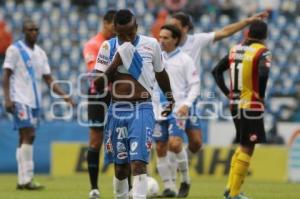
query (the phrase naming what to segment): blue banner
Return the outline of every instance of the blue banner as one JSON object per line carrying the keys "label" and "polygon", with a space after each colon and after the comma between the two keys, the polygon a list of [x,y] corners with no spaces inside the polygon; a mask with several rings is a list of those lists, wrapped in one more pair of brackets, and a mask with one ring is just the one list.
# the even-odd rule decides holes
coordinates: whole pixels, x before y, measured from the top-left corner
{"label": "blue banner", "polygon": [[[35,173],[42,173],[47,174],[50,172],[51,150],[51,143],[55,141],[60,141],[79,142],[88,143],[88,128],[80,126],[75,122],[42,122],[37,130],[34,145],[34,151]],[[12,122],[2,121],[0,124],[1,133],[0,131],[0,172],[9,173],[17,173],[16,150],[17,145],[18,147],[19,137],[17,131],[13,130],[13,126]],[[60,154],[64,157],[65,155],[67,159],[67,154]]]}

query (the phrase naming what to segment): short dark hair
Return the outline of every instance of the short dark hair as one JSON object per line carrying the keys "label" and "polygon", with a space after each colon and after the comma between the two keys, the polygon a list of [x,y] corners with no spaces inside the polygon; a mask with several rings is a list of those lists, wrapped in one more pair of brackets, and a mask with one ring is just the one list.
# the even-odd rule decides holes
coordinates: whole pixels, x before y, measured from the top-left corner
{"label": "short dark hair", "polygon": [[174,38],[178,38],[178,40],[176,44],[176,46],[178,46],[180,42],[181,38],[181,32],[176,26],[169,24],[165,24],[167,25],[163,25],[161,28],[161,30],[165,29],[170,31],[172,33],[172,37]]}
{"label": "short dark hair", "polygon": [[126,9],[122,9],[118,11],[117,11],[114,18],[114,24],[117,25],[124,25],[130,23],[134,17],[133,13],[130,10]]}
{"label": "short dark hair", "polygon": [[268,30],[267,24],[264,21],[258,20],[256,21],[255,21],[251,24],[249,28],[248,37],[251,38],[261,40],[263,40],[267,38],[267,34]]}
{"label": "short dark hair", "polygon": [[103,17],[103,20],[109,23],[113,22],[115,14],[116,14],[116,10],[110,10],[108,11],[107,11]]}
{"label": "short dark hair", "polygon": [[174,14],[173,14],[172,18],[179,20],[184,27],[188,26],[189,30],[192,30],[194,27],[192,23],[192,21],[191,16],[183,12],[178,12]]}
{"label": "short dark hair", "polygon": [[26,18],[23,20],[22,27],[23,31],[24,30],[26,25],[29,24],[35,24],[36,25],[35,21],[28,17],[24,17]]}

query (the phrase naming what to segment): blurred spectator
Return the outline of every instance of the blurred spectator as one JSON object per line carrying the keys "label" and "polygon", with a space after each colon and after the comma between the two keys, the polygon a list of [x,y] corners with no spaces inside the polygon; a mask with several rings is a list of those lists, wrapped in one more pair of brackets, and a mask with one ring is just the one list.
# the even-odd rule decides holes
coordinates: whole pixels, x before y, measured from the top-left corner
{"label": "blurred spectator", "polygon": [[284,0],[286,1],[282,1],[280,6],[280,10],[284,15],[290,19],[293,19],[295,15],[296,12],[297,14],[297,3],[298,5],[298,9],[299,7],[299,2],[300,4],[299,0]]}
{"label": "blurred spectator", "polygon": [[[257,1],[241,0],[233,0],[235,4],[238,8],[239,14],[249,16],[255,13],[257,9],[258,5]],[[246,5],[248,6],[245,6]]]}
{"label": "blurred spectator", "polygon": [[193,18],[194,23],[195,22],[198,22],[202,14],[203,15],[205,13],[206,7],[206,1],[202,0],[194,1],[195,0],[190,0],[186,7],[185,12],[189,13]]}
{"label": "blurred spectator", "polygon": [[6,50],[8,47],[12,42],[12,34],[8,29],[6,24],[5,21],[0,19],[0,66],[2,66],[4,59]]}
{"label": "blurred spectator", "polygon": [[227,15],[231,20],[235,21],[237,18],[237,8],[233,0],[220,0],[219,3],[220,3],[219,6],[220,6],[219,15]]}
{"label": "blurred spectator", "polygon": [[186,0],[165,0],[165,6],[168,10],[172,12],[172,13],[175,12],[182,10],[186,5],[188,1]]}
{"label": "blurred spectator", "polygon": [[157,39],[159,39],[159,33],[162,26],[166,23],[168,16],[168,11],[164,9],[163,9],[161,10],[160,10],[157,16],[156,20],[152,26],[151,29],[152,36]]}

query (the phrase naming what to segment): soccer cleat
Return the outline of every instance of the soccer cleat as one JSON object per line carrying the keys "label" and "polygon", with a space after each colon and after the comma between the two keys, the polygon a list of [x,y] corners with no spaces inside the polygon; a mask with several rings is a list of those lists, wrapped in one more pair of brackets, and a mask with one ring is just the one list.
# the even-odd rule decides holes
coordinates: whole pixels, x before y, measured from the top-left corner
{"label": "soccer cleat", "polygon": [[180,197],[187,197],[189,194],[190,186],[191,185],[185,182],[182,182],[180,185],[179,191],[177,196]]}
{"label": "soccer cleat", "polygon": [[237,195],[239,196],[231,197],[226,198],[228,199],[250,199],[248,197],[242,194]]}
{"label": "soccer cleat", "polygon": [[227,199],[229,197],[230,191],[229,189],[226,189],[223,194],[224,198],[225,199]]}
{"label": "soccer cleat", "polygon": [[176,196],[176,192],[170,189],[165,189],[162,194],[163,195],[156,197],[159,198],[165,198],[166,197],[171,198],[175,198]]}
{"label": "soccer cleat", "polygon": [[33,180],[30,181],[30,182],[23,185],[18,184],[17,187],[17,189],[24,190],[41,190],[45,188],[44,186],[37,182]]}
{"label": "soccer cleat", "polygon": [[19,190],[23,190],[24,189],[24,185],[18,184],[17,183],[16,189]]}
{"label": "soccer cleat", "polygon": [[92,189],[89,194],[89,198],[92,199],[100,199],[100,193],[98,189]]}

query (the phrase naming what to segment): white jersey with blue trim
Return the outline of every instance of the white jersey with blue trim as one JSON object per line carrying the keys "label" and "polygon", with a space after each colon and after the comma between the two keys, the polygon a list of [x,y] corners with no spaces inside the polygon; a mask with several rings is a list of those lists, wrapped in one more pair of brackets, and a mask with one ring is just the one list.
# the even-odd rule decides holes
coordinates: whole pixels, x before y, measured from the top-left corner
{"label": "white jersey with blue trim", "polygon": [[133,43],[127,42],[121,44],[117,38],[114,38],[104,42],[100,49],[97,57],[97,61],[95,66],[95,70],[105,72],[109,66],[113,58],[117,51],[118,51],[121,57],[123,63],[124,64],[118,67],[118,72],[122,73],[129,74],[135,79],[152,95],[153,86],[156,81],[155,76],[155,72],[161,72],[164,68],[162,62],[161,49],[156,39],[146,36],[138,35]]}
{"label": "white jersey with blue trim", "polygon": [[[199,86],[200,80],[199,75],[196,68],[194,63],[191,57],[178,48],[173,51],[169,53],[163,52],[163,57],[165,68],[169,76],[172,92],[175,100],[175,104],[174,111],[175,112],[183,105],[188,105],[186,106],[191,107],[194,101],[199,94],[200,90]],[[164,96],[160,92],[158,85],[155,88],[155,93],[153,99],[153,104],[155,116],[156,120],[163,120],[167,118],[160,116],[163,109],[163,105],[167,104]]]}
{"label": "white jersey with blue trim", "polygon": [[[19,49],[14,45],[9,46],[6,52],[6,56],[4,61],[3,68],[12,70],[12,74],[10,78],[10,96],[13,102],[17,102],[28,105],[30,107],[35,108],[39,108],[37,106],[36,97],[40,103],[41,101],[41,84],[42,76],[50,73],[50,67],[48,61],[47,55],[38,45],[34,45],[34,48],[32,49],[26,46],[26,44],[22,41],[18,41],[22,47],[29,56],[32,64],[35,76],[35,80],[32,79],[23,60]],[[35,92],[33,88],[33,81],[34,81],[37,87],[36,91],[38,96],[35,96]]]}
{"label": "white jersey with blue trim", "polygon": [[215,32],[211,32],[209,33],[199,33],[188,35],[186,40],[180,47],[183,51],[184,52],[188,54],[194,61],[196,67],[199,73],[201,70],[200,71],[201,63],[201,56],[203,48],[208,45],[212,43],[215,37]]}

